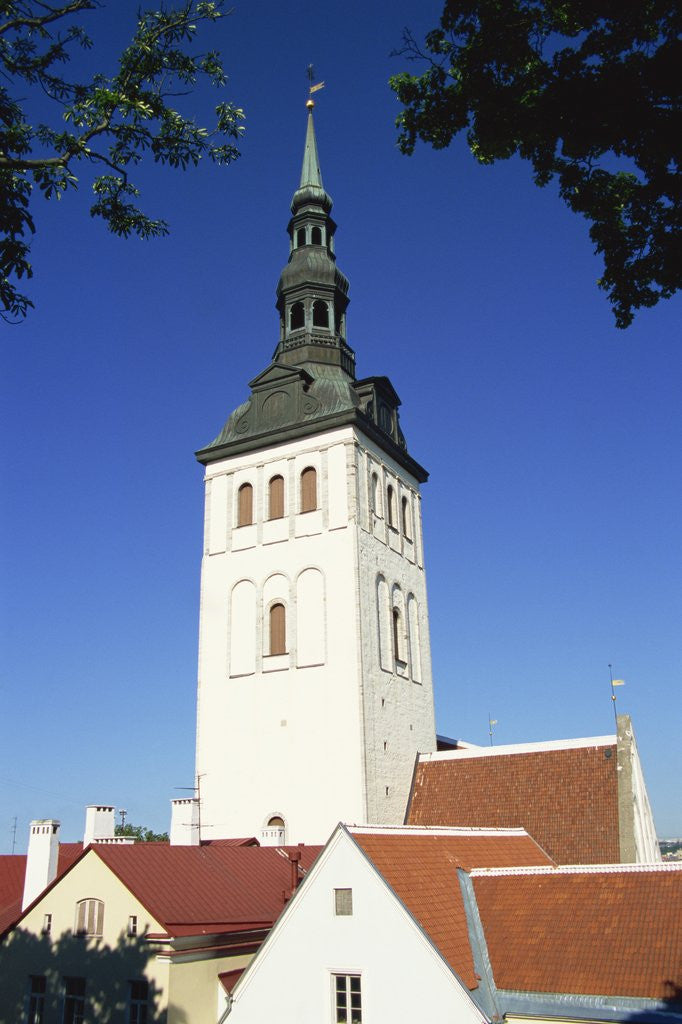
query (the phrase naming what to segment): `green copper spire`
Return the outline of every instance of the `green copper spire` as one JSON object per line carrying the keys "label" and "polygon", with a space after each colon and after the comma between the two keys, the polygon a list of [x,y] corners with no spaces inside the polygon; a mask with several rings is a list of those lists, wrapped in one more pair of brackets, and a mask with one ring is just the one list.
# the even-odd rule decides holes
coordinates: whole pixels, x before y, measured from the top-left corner
{"label": "green copper spire", "polygon": [[309,106],[309,111],[303,161],[299,189],[309,185],[323,189],[323,185],[319,162],[313,118],[312,106]]}
{"label": "green copper spire", "polygon": [[279,338],[270,365],[250,382],[251,396],[232,413],[218,437],[196,455],[205,465],[235,453],[255,450],[341,426],[355,425],[421,482],[427,478],[427,472],[408,455],[398,416],[399,398],[387,377],[356,378],[354,352],[346,340],[346,312],[349,302],[349,281],[336,264],[334,238],[337,226],[331,216],[332,200],[323,187],[312,114],[314,102],[309,98],[307,126],[300,183],[291,201],[291,217],[287,226],[290,254],[278,280],[276,306],[279,316]]}

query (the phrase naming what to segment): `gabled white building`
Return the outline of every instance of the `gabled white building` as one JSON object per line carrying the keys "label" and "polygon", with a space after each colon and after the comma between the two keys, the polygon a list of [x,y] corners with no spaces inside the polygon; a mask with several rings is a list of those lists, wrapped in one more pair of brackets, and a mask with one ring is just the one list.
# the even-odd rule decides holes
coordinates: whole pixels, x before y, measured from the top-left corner
{"label": "gabled white building", "polygon": [[278,285],[279,341],[271,364],[251,382],[251,397],[231,415],[219,436],[196,456],[206,466],[205,543],[202,568],[196,772],[200,782],[201,838],[254,835],[267,842],[324,842],[339,819],[358,822],[398,822],[403,819],[416,752],[436,749],[419,487],[428,474],[408,453],[398,420],[399,398],[386,376],[356,380],[354,353],[346,341],[347,280],[335,264],[332,201],[323,187],[310,108],[300,186],[293,195],[289,225],[290,253]]}

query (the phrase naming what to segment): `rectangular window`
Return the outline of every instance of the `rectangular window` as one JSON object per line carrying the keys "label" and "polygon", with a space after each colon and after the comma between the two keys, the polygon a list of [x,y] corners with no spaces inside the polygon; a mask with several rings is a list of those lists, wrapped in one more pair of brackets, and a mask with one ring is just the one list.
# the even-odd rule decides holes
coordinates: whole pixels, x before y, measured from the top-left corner
{"label": "rectangular window", "polygon": [[132,937],[137,936],[138,932],[137,917],[136,915],[130,915],[128,921],[128,935]]}
{"label": "rectangular window", "polygon": [[147,1024],[148,1015],[149,993],[149,986],[147,981],[143,979],[141,980],[132,980],[129,984],[129,1009],[128,1024]]}
{"label": "rectangular window", "polygon": [[52,917],[52,913],[46,913],[43,920],[42,933],[44,935],[51,935]]}
{"label": "rectangular window", "polygon": [[63,1024],[83,1024],[85,1013],[85,979],[78,977],[64,977],[64,1001]]}
{"label": "rectangular window", "polygon": [[359,975],[334,975],[334,984],[335,1013],[334,1018],[335,1024],[362,1024],[361,989],[361,980]]}
{"label": "rectangular window", "polygon": [[45,976],[30,976],[29,985],[28,1024],[43,1024],[45,1005],[46,981]]}
{"label": "rectangular window", "polygon": [[349,916],[353,914],[352,888],[339,888],[334,890],[335,896],[335,914],[338,916]]}

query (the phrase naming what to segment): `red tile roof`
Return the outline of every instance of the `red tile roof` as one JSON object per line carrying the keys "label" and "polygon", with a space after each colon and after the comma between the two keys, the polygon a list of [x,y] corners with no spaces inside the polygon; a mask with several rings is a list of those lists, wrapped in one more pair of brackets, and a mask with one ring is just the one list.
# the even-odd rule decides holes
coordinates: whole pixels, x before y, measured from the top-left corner
{"label": "red tile roof", "polygon": [[536,992],[639,997],[666,1000],[682,992],[682,870],[667,864],[654,866],[622,866],[589,870],[557,869],[548,873],[493,873],[481,877],[473,871],[472,879],[497,988]]}
{"label": "red tile roof", "polygon": [[620,861],[616,742],[610,744],[561,747],[502,753],[502,749],[453,752],[437,757],[420,759],[416,768],[414,783],[406,820],[410,825],[436,825],[525,828],[557,863],[607,863]]}
{"label": "red tile roof", "polygon": [[[26,854],[0,856],[0,935],[16,921],[21,914],[24,885],[26,861]],[[57,877],[64,873],[81,853],[83,848],[81,843],[61,843],[59,847]]]}
{"label": "red tile roof", "polygon": [[393,832],[351,830],[351,834],[467,987],[474,990],[477,986],[457,868],[471,868],[475,866],[546,865],[551,861],[531,838],[524,834],[451,834],[418,832],[408,835],[404,829]]}
{"label": "red tile roof", "polygon": [[[204,934],[271,926],[285,905],[284,893],[290,894],[292,871],[290,859],[274,847],[237,846],[223,843],[212,843],[207,846],[171,846],[165,843],[147,843],[124,846],[94,845],[92,849],[171,935]],[[321,847],[296,847],[304,853],[301,860],[304,871]]]}
{"label": "red tile roof", "polygon": [[230,971],[223,972],[218,975],[218,978],[227,994],[231,993],[236,983],[244,972],[245,968],[241,968]]}

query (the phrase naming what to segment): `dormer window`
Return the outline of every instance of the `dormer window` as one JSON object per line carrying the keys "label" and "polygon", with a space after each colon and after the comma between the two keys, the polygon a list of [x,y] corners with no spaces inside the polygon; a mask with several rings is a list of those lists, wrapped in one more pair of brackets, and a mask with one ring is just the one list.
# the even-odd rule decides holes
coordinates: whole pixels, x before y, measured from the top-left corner
{"label": "dormer window", "polygon": [[290,330],[295,330],[303,328],[305,324],[305,319],[304,306],[302,302],[296,302],[291,306],[290,313]]}
{"label": "dormer window", "polygon": [[313,304],[313,326],[328,328],[329,326],[329,315],[327,303],[321,300],[315,300]]}

